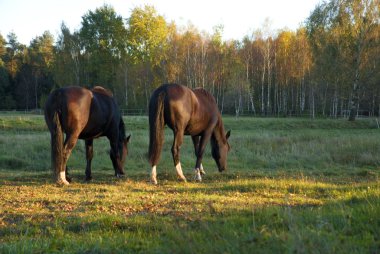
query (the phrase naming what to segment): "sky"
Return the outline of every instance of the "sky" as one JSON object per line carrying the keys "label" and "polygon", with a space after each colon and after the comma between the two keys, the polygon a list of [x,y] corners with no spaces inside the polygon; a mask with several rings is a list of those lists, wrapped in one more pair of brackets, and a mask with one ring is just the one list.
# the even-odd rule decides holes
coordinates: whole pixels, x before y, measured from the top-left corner
{"label": "sky", "polygon": [[263,27],[265,20],[269,20],[270,30],[274,32],[285,28],[295,30],[300,27],[313,10],[320,0],[210,0],[111,0],[0,0],[0,33],[4,37],[11,32],[15,33],[19,42],[27,45],[36,37],[42,35],[44,31],[49,31],[56,39],[60,32],[61,23],[64,22],[72,31],[80,29],[82,17],[90,10],[94,10],[106,4],[113,6],[116,12],[124,18],[129,18],[132,9],[146,5],[153,5],[158,13],[164,16],[167,22],[173,21],[179,26],[185,27],[192,23],[199,30],[212,34],[214,26],[223,25],[223,40],[233,39],[240,40],[247,35],[251,35],[254,31]]}

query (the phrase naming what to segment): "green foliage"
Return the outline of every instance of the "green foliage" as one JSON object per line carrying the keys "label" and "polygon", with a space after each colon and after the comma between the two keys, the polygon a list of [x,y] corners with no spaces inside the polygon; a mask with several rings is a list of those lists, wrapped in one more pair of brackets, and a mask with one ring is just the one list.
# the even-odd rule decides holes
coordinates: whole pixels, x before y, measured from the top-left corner
{"label": "green foliage", "polygon": [[94,85],[101,84],[109,88],[113,88],[111,85],[115,83],[120,60],[126,55],[126,31],[122,17],[116,14],[115,10],[111,6],[105,5],[93,11],[90,11],[82,17],[82,26],[79,33],[80,40],[82,48],[85,52],[85,71],[90,74],[87,83]]}
{"label": "green foliage", "polygon": [[135,109],[146,109],[151,92],[162,83],[179,83],[192,88],[203,87],[214,95],[220,109],[225,113],[240,115],[286,116],[299,115],[342,117],[350,113],[351,119],[361,114],[372,116],[379,115],[380,46],[379,0],[330,0],[318,4],[303,26],[295,31],[284,30],[273,32],[268,21],[264,22],[263,26],[241,40],[223,41],[223,24],[216,26],[212,34],[201,31],[191,24],[185,27],[179,27],[173,22],[169,23],[150,5],[133,8],[129,17],[119,16],[113,7],[106,4],[84,14],[78,31],[71,31],[63,22],[56,44],[48,32],[34,38],[28,47],[19,43],[13,32],[4,39],[0,34],[0,68],[6,68],[0,71],[0,109],[28,109],[41,108],[44,100],[53,88],[74,85],[90,87],[101,84],[111,90],[120,106]]}
{"label": "green foliage", "polygon": [[80,34],[83,43],[83,47],[91,52],[104,51],[108,51],[109,54],[114,57],[121,57],[124,53],[125,44],[122,39],[125,35],[125,30],[123,22],[122,17],[116,14],[115,10],[111,6],[104,5],[103,7],[97,8],[94,12],[90,11],[82,17],[82,26]]}
{"label": "green foliage", "polygon": [[318,5],[308,19],[307,26],[316,64],[314,69],[315,75],[319,80],[333,84],[335,86],[339,85],[346,97],[351,96],[350,105],[350,120],[354,120],[356,116],[359,105],[360,90],[365,89],[374,73],[379,71],[378,64],[372,65],[379,60],[376,54],[379,43],[379,37],[378,33],[380,12],[379,14],[379,0],[372,1],[368,0],[346,0],[342,1],[332,0]]}
{"label": "green foliage", "polygon": [[57,43],[55,49],[55,60],[53,68],[54,78],[55,81],[60,88],[68,84],[73,85],[80,85],[81,81],[81,66],[80,62],[82,61],[81,56],[81,41],[78,32],[71,33],[70,31],[64,23],[62,23],[61,28],[61,34],[59,35]]}
{"label": "green foliage", "polygon": [[166,47],[168,32],[168,28],[165,20],[162,15],[158,15],[154,7],[146,5],[144,8],[134,8],[127,22],[128,26],[128,49],[134,63],[144,62],[145,63],[150,63],[153,65],[159,65],[164,56],[162,53],[165,51]]}
{"label": "green foliage", "polygon": [[11,94],[11,89],[10,78],[8,73],[5,67],[1,66],[1,61],[0,63],[0,108],[5,109],[14,109],[15,107],[15,103],[13,98]]}
{"label": "green foliage", "polygon": [[4,62],[3,59],[5,56],[6,52],[6,48],[5,46],[6,42],[3,36],[0,33],[0,67],[3,67],[4,66]]}

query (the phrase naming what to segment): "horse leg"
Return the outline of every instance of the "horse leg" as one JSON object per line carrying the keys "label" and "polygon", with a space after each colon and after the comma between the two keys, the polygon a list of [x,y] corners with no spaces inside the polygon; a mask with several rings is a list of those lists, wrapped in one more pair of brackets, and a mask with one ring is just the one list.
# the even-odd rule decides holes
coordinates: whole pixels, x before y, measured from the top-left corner
{"label": "horse leg", "polygon": [[[200,140],[200,136],[192,136],[193,145],[194,145],[195,156],[199,155],[198,154]],[[205,175],[206,174],[203,167],[202,162],[200,165],[200,173],[201,175]]]}
{"label": "horse leg", "polygon": [[66,178],[66,166],[68,159],[69,158],[73,148],[74,148],[78,139],[78,134],[76,133],[72,134],[67,134],[65,139],[64,146],[63,165],[63,166],[60,170],[58,178],[59,178],[58,182],[65,185],[68,185],[69,183]]}
{"label": "horse leg", "polygon": [[85,141],[86,157],[86,163],[87,161],[85,174],[86,176],[86,181],[88,181],[92,179],[91,172],[91,163],[93,156],[93,139],[90,139]]}
{"label": "horse leg", "polygon": [[156,165],[154,165],[152,166],[151,175],[151,182],[156,185],[157,185],[158,181],[157,183],[157,176]]}
{"label": "horse leg", "polygon": [[202,181],[201,172],[203,170],[202,163],[201,164],[207,142],[210,140],[212,132],[212,131],[211,127],[210,129],[206,130],[202,136],[201,135],[199,146],[198,145],[197,158],[195,168],[195,180],[198,181]]}
{"label": "horse leg", "polygon": [[70,184],[72,180],[72,179],[73,178],[69,177],[69,169],[67,165],[66,166],[66,170],[65,168],[66,175],[66,179]]}
{"label": "horse leg", "polygon": [[186,182],[186,179],[183,173],[179,157],[180,148],[183,142],[183,131],[177,131],[174,131],[174,139],[172,149],[171,148],[174,163],[176,168],[177,174],[179,179],[185,182]]}

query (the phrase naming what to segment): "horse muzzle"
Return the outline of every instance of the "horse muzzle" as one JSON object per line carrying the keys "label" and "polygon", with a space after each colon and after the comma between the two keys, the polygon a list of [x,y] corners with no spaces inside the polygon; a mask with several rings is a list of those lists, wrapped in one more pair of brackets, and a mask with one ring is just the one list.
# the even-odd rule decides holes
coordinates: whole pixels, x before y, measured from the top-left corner
{"label": "horse muzzle", "polygon": [[219,172],[222,172],[226,170],[226,168],[224,167],[220,167],[218,168]]}

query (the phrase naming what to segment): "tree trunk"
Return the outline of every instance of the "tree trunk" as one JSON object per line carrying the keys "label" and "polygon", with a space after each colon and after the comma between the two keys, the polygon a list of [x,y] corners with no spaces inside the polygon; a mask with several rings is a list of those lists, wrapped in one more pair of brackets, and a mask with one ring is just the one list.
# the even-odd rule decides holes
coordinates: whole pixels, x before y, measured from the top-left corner
{"label": "tree trunk", "polygon": [[265,62],[264,60],[263,69],[261,83],[261,111],[262,115],[264,114],[265,110],[265,105],[264,94],[264,90],[265,74]]}
{"label": "tree trunk", "polygon": [[[357,66],[355,72],[355,77],[353,87],[353,92],[351,101],[350,106],[350,115],[348,120],[351,121],[355,121],[358,112],[359,98],[359,92],[360,88],[359,83],[359,64],[357,63]],[[357,62],[358,62],[360,61],[358,58]]]}
{"label": "tree trunk", "polygon": [[38,107],[38,78],[36,74],[35,81],[35,109],[39,108]]}
{"label": "tree trunk", "polygon": [[125,67],[125,75],[124,79],[125,87],[125,106],[128,107],[128,78],[127,67]]}
{"label": "tree trunk", "polygon": [[348,120],[351,121],[355,121],[358,112],[359,96],[359,85],[355,82],[351,101],[350,106],[350,115]]}

